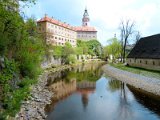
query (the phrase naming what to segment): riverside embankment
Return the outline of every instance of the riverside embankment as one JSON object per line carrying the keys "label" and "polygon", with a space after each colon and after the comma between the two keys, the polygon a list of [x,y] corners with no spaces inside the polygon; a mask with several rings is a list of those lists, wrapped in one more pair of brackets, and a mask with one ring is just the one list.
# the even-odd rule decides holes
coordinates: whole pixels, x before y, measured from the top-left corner
{"label": "riverside embankment", "polygon": [[108,75],[127,84],[134,86],[136,88],[141,89],[150,93],[152,93],[156,95],[160,96],[160,79],[153,78],[147,77],[140,75],[125,71],[115,68],[109,65],[105,65],[104,67],[103,65],[103,71]]}
{"label": "riverside embankment", "polygon": [[[47,115],[46,116],[45,111],[44,109],[46,105],[51,103],[51,99],[54,95],[54,93],[50,91],[49,90],[47,86],[46,86],[48,82],[48,78],[47,80],[49,74],[53,73],[67,69],[69,69],[79,64],[81,64],[83,63],[78,63],[78,64],[68,65],[64,65],[54,68],[49,68],[45,70],[43,74],[39,76],[38,83],[32,86],[31,88],[31,92],[29,98],[25,101],[23,101],[21,107],[20,111],[16,116],[14,120],[42,120],[46,119]],[[96,62],[104,62],[102,61],[91,61],[87,63]]]}

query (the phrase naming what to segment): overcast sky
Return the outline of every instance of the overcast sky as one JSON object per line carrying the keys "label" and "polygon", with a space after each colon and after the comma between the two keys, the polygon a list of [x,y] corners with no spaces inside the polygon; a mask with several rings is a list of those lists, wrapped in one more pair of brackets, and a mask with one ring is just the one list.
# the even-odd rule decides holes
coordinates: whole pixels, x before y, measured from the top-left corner
{"label": "overcast sky", "polygon": [[123,19],[129,19],[133,21],[135,21],[136,24],[135,29],[140,31],[142,36],[147,36],[160,33],[160,0],[37,0],[37,1],[36,5],[29,6],[31,7],[24,10],[26,16],[30,17],[31,16],[35,16],[36,19],[39,19],[43,17],[45,13],[49,16],[62,21],[70,24],[74,26],[79,26],[83,23],[81,23],[82,16],[84,12],[85,6],[87,6],[88,11],[90,18],[90,25],[95,27],[98,31],[98,40],[104,45],[106,44],[108,39],[113,38],[113,37],[116,32],[118,39],[119,37],[119,33],[118,29],[120,21]]}

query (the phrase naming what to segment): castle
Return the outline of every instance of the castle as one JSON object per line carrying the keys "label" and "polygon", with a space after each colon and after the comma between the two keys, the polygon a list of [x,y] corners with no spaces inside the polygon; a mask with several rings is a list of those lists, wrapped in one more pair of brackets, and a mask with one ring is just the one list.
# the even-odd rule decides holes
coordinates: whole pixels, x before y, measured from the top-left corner
{"label": "castle", "polygon": [[64,46],[66,42],[68,42],[74,47],[76,47],[77,39],[86,41],[94,39],[97,39],[97,30],[93,27],[89,26],[89,20],[90,22],[89,15],[87,9],[85,9],[82,20],[82,26],[72,26],[64,22],[62,22],[53,18],[51,18],[46,15],[38,21],[37,20],[38,32],[42,34],[47,44],[56,45]]}

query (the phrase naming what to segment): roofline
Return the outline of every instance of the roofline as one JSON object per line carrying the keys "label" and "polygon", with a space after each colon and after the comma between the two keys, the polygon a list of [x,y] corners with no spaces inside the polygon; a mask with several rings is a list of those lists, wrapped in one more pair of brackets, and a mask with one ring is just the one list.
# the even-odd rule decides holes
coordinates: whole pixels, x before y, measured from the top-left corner
{"label": "roofline", "polygon": [[153,35],[147,36],[140,38],[143,39],[144,39],[152,37],[159,35],[160,35],[160,34],[155,34]]}
{"label": "roofline", "polygon": [[[76,31],[73,26],[69,26],[73,28],[66,27],[52,22],[48,20],[45,20],[41,21],[41,19],[37,21],[37,23],[48,22],[54,24],[58,26],[63,27],[65,28],[76,32]],[[49,19],[55,20],[57,19],[55,19],[51,18]],[[67,25],[68,24],[62,23],[63,24]],[[59,20],[57,20],[57,21],[58,21]]]}
{"label": "roofline", "polygon": [[158,58],[149,58],[143,57],[145,58],[141,57],[127,57],[127,58],[140,59],[160,59],[160,57]]}
{"label": "roofline", "polygon": [[85,30],[75,30],[78,32],[97,32],[97,29],[96,31],[92,30],[87,30],[89,31]]}

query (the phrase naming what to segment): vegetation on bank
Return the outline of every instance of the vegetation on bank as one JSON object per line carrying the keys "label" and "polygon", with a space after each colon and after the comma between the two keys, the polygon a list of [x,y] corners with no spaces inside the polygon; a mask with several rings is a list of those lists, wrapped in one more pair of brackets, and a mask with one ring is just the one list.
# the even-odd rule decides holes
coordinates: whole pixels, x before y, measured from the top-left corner
{"label": "vegetation on bank", "polygon": [[[0,58],[0,119],[5,119],[9,116],[15,116],[15,114],[19,111],[21,104],[23,100],[27,99],[28,96],[30,92],[30,85],[36,83],[38,75],[39,75],[41,71],[40,66],[42,59],[43,54],[44,56],[46,50],[46,46],[44,46],[44,43],[41,37],[37,32],[36,27],[36,23],[34,19],[30,18],[24,21],[24,19],[22,18],[17,10],[19,5],[15,2],[12,2],[8,0],[2,0],[0,3]],[[34,0],[26,0],[22,2],[34,2]]]}
{"label": "vegetation on bank", "polygon": [[113,64],[113,62],[117,62],[115,61],[120,58],[121,54],[122,47],[120,42],[117,38],[113,38],[109,40],[108,41],[109,44],[104,47],[104,58],[108,58],[109,61],[110,59]]}
{"label": "vegetation on bank", "polygon": [[[50,54],[50,51],[53,51],[53,56],[57,58],[62,58],[64,64],[75,63],[75,55],[84,55],[82,54],[88,55],[97,56],[101,57],[102,53],[102,46],[97,40],[93,40],[85,42],[78,40],[77,47],[73,48],[68,42],[64,47],[60,46],[52,46],[46,45],[40,34],[38,34],[36,26],[36,21],[33,17],[26,20],[24,20],[17,9],[19,8],[19,4],[16,2],[12,2],[8,0],[2,0],[0,3],[0,61],[0,119],[5,119],[10,116],[14,117],[19,110],[23,100],[27,100],[30,93],[30,86],[36,83],[38,76],[42,71],[40,67],[44,57]],[[35,0],[18,0],[26,3],[26,4],[35,2]]]}
{"label": "vegetation on bank", "polygon": [[[64,45],[66,46],[52,46],[53,52],[53,56],[56,58],[62,58],[62,61],[64,64],[75,63],[76,61],[75,55],[76,56],[85,55],[96,56],[100,58],[102,58],[103,52],[103,48],[99,41],[95,40],[93,40],[87,41],[77,40],[77,47],[72,47],[70,43],[68,42]],[[84,56],[80,56],[82,57]]]}
{"label": "vegetation on bank", "polygon": [[130,67],[131,66],[126,66],[123,64],[110,64],[110,65],[119,69],[123,70],[137,74],[143,75],[143,76],[155,78],[159,79],[160,77],[160,72],[148,70],[140,68]]}

